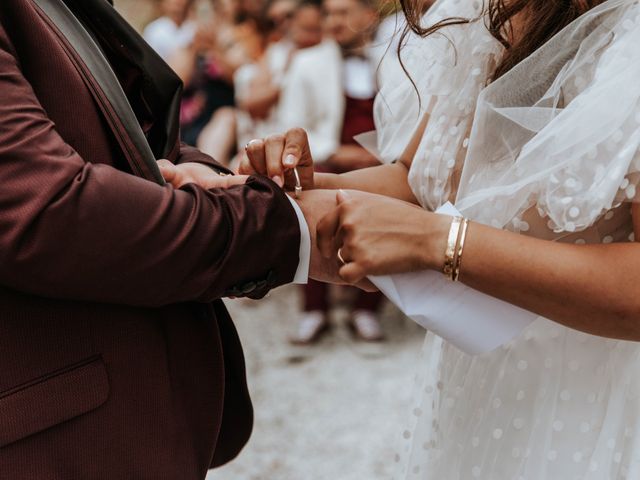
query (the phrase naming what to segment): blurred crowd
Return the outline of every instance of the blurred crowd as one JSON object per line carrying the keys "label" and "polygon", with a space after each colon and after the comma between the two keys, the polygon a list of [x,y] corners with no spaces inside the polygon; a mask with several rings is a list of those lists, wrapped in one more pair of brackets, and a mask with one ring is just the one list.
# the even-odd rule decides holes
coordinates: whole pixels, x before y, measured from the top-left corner
{"label": "blurred crowd", "polygon": [[[183,80],[185,89],[181,110],[181,133],[184,141],[197,147],[234,169],[248,141],[300,126],[307,131],[317,171],[340,173],[376,165],[379,161],[357,142],[356,137],[374,130],[373,106],[378,87],[378,65],[387,51],[397,23],[395,14],[381,19],[381,5],[374,0],[161,0],[161,16],[145,27],[144,36],[151,45],[173,68]],[[303,305],[297,324],[293,326],[290,341],[297,344],[309,344],[316,341],[328,330],[332,295],[327,285],[311,281],[303,289]],[[357,337],[366,341],[380,341],[385,338],[376,314],[382,300],[381,294],[353,290],[343,295],[351,299],[352,304],[349,326]]]}

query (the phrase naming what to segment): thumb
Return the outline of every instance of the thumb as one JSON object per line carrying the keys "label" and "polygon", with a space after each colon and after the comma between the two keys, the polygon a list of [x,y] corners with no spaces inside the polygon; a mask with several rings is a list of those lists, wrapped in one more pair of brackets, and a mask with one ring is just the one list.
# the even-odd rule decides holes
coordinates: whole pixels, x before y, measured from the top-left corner
{"label": "thumb", "polygon": [[175,165],[169,161],[164,159],[162,159],[157,161],[158,166],[163,177],[164,177],[165,181],[169,183],[173,183],[176,178],[177,174],[177,169]]}

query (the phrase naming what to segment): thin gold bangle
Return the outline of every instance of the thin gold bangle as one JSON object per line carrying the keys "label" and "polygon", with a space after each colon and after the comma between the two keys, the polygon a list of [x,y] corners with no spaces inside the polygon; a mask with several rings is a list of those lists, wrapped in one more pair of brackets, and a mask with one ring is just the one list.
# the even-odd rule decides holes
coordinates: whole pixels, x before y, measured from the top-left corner
{"label": "thin gold bangle", "polygon": [[465,218],[462,223],[460,235],[457,246],[457,254],[455,260],[455,265],[453,271],[452,279],[455,283],[459,280],[463,251],[469,223],[469,220]]}
{"label": "thin gold bangle", "polygon": [[445,254],[445,259],[443,269],[443,273],[447,278],[452,279],[454,271],[454,258],[456,251],[456,245],[457,245],[460,228],[461,223],[463,219],[462,217],[454,217],[451,224],[449,232]]}

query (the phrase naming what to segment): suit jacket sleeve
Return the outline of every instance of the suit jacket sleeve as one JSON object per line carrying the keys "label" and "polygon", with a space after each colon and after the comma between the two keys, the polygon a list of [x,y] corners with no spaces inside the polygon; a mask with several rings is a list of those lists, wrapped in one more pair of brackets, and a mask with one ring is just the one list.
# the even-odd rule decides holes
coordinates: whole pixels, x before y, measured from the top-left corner
{"label": "suit jacket sleeve", "polygon": [[[227,295],[260,297],[270,288],[291,281],[297,268],[300,231],[294,209],[280,189],[266,179],[251,178],[246,186],[207,191],[193,185],[176,190],[169,186],[163,187],[113,168],[109,158],[83,158],[61,138],[22,73],[10,42],[0,26],[0,212],[0,284],[22,291],[48,297],[150,306],[186,301],[209,301]],[[183,156],[194,153],[186,149]]]}

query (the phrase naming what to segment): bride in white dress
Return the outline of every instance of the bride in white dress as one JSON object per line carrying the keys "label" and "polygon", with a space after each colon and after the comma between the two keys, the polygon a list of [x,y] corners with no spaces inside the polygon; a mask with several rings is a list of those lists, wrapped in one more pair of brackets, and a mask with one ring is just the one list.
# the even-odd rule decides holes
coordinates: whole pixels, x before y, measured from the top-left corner
{"label": "bride in white dress", "polygon": [[[309,154],[295,158],[306,188],[350,189],[381,193],[386,196],[357,192],[339,195],[340,206],[317,225],[322,253],[346,261],[339,274],[353,283],[366,276],[443,268],[452,218],[429,213],[450,199],[469,220],[460,280],[472,287],[541,315],[520,337],[488,354],[470,357],[431,333],[427,334],[416,377],[415,400],[396,460],[401,471],[397,479],[571,480],[640,480],[640,342],[640,247],[633,238],[640,225],[636,188],[640,174],[640,4],[637,0],[567,1],[557,8],[566,14],[565,24],[555,16],[544,42],[518,59],[518,46],[544,31],[544,18],[530,13],[546,2],[519,0],[520,14],[495,7],[504,3],[458,0],[439,0],[421,21],[428,26],[453,18],[472,20],[442,26],[424,38],[412,34],[403,41],[402,59],[411,79],[399,72],[383,84],[376,110],[381,156],[397,163],[343,176],[313,176]],[[308,192],[302,206],[325,201],[327,192]],[[251,151],[243,171],[266,170]],[[300,148],[296,135],[283,139],[285,155]],[[424,210],[397,200],[420,203]]]}
{"label": "bride in white dress", "polygon": [[[450,68],[432,66],[432,85],[419,84],[425,103],[432,88],[453,88],[435,100],[430,113],[437,123],[429,122],[408,176],[411,186],[422,206],[433,211],[453,195],[456,170],[462,171],[456,204],[464,215],[476,221],[536,237],[577,244],[620,243],[635,240],[629,202],[636,200],[636,185],[640,168],[640,6],[634,1],[611,0],[579,18],[529,58],[481,92],[477,104],[475,100],[502,50],[481,22],[449,28],[434,56],[456,46],[458,63]],[[541,317],[517,339],[491,353],[471,358],[434,335],[428,333],[420,358],[410,421],[395,459],[401,466],[397,479],[481,479],[491,480],[640,479],[640,344],[594,336],[580,331],[587,323],[578,318],[566,322],[575,330]],[[607,250],[601,250],[602,260],[618,263],[613,272],[583,268],[582,273],[616,286],[601,290],[583,279],[563,279],[561,266],[542,271],[561,293],[574,280],[583,291],[587,306],[591,296],[604,296],[612,311],[601,334],[638,340],[640,313],[625,319],[623,301],[616,313],[616,303],[626,290],[615,291],[620,283],[638,281],[628,265]],[[427,22],[455,16],[474,17],[470,5],[444,0],[431,11]],[[415,114],[407,110],[408,104],[387,99],[383,114],[402,112],[403,119]],[[507,297],[531,308],[536,299],[524,299],[513,293]],[[408,88],[393,86],[385,96],[396,99]],[[400,124],[381,115],[382,131],[391,136],[400,134],[392,129],[386,133],[383,125]],[[567,316],[571,316],[571,303],[578,300],[567,295]],[[525,264],[531,257],[525,249],[519,256]],[[639,322],[634,334],[629,329],[629,320]],[[638,283],[628,294],[640,297]],[[424,41],[413,48],[426,48]],[[488,287],[492,293],[501,287]]]}

